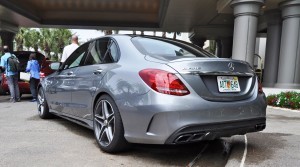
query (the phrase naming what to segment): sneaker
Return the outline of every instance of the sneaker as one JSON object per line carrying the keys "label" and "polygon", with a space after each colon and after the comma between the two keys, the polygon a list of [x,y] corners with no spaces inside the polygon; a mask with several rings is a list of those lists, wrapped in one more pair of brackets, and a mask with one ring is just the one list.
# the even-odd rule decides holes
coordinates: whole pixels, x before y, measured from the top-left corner
{"label": "sneaker", "polygon": [[29,102],[36,102],[38,100],[35,99],[33,99]]}
{"label": "sneaker", "polygon": [[22,100],[19,98],[18,97],[17,102],[20,102]]}

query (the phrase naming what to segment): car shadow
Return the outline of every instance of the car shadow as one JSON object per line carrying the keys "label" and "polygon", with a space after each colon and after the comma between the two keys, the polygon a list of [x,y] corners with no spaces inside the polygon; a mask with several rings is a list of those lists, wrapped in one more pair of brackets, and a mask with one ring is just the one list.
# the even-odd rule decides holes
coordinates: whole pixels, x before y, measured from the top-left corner
{"label": "car shadow", "polygon": [[[6,103],[10,101],[10,95],[0,95],[0,103]],[[24,95],[22,95],[21,98],[21,102],[29,101],[32,100],[32,95],[28,94]]]}
{"label": "car shadow", "polygon": [[0,103],[2,103],[9,102],[10,98],[10,96],[8,95],[0,95]]}
{"label": "car shadow", "polygon": [[[226,143],[226,140],[218,139],[219,140],[197,142],[197,143],[186,144],[174,145],[161,145],[139,144],[130,144],[130,148],[115,155],[126,158],[134,159],[137,161],[142,161],[148,164],[155,164],[171,166],[187,166],[192,161],[201,153],[204,155],[201,157],[206,157],[206,159],[211,159],[211,154],[215,157],[218,156],[218,161],[217,166],[225,165],[230,152],[230,148],[228,148],[228,143]],[[79,136],[87,138],[89,140],[93,140],[94,145],[98,148],[98,145],[94,137],[93,131],[89,129],[77,124],[59,117],[48,120],[59,124],[67,128],[69,132],[71,132]],[[209,163],[204,163],[210,166]]]}
{"label": "car shadow", "polygon": [[85,137],[89,139],[94,139],[94,134],[92,130],[82,126],[75,123],[62,118],[58,116],[53,116],[55,117],[49,120],[52,121],[61,125],[67,128],[68,130],[69,131],[79,136]]}
{"label": "car shadow", "polygon": [[[225,166],[226,163],[229,156],[230,152],[231,145],[226,142],[225,140],[221,139],[210,141],[203,141],[195,143],[188,144],[172,145],[154,145],[136,144],[132,145],[132,149],[130,151],[122,153],[121,155],[126,156],[132,156],[141,160],[150,162],[148,164],[155,164],[171,166],[192,166],[192,164],[201,161],[201,165],[197,164],[196,166]],[[210,163],[214,161],[214,164]]]}

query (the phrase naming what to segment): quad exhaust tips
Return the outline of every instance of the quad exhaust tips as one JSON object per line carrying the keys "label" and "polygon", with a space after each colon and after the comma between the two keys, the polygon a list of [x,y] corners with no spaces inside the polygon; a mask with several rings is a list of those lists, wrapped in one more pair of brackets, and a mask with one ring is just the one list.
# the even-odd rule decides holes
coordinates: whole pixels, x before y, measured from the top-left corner
{"label": "quad exhaust tips", "polygon": [[176,138],[174,142],[176,144],[186,143],[191,142],[204,140],[203,139],[210,134],[210,132],[206,132],[208,133],[194,133],[181,135]]}
{"label": "quad exhaust tips", "polygon": [[265,129],[266,128],[266,124],[257,124],[255,127],[255,128],[257,131],[261,131]]}

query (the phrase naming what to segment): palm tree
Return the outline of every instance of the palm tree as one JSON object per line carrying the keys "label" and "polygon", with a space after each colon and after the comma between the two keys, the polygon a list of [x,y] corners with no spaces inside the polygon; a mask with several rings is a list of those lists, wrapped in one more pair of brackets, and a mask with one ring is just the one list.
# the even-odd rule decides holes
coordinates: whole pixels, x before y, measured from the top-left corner
{"label": "palm tree", "polygon": [[27,49],[28,51],[32,46],[35,50],[36,52],[38,49],[38,44],[40,41],[40,34],[37,30],[33,29],[28,29],[28,30],[24,35],[24,45]]}
{"label": "palm tree", "polygon": [[64,46],[68,44],[70,41],[71,36],[72,38],[72,32],[70,30],[66,29],[54,29],[53,31],[53,35],[56,40],[57,38],[57,42],[53,49],[55,50],[53,51],[57,54],[63,51]]}
{"label": "palm tree", "polygon": [[35,30],[31,32],[31,38],[33,42],[32,41],[32,46],[37,53],[38,50],[38,44],[39,46],[41,36],[39,31]]}
{"label": "palm tree", "polygon": [[41,49],[45,52],[46,56],[50,58],[50,54],[51,50],[50,51],[51,45],[53,42],[53,40],[51,36],[51,29],[42,28],[41,30],[40,28],[41,34],[41,40],[40,45]]}
{"label": "palm tree", "polygon": [[62,52],[64,46],[68,44],[72,35],[71,31],[67,29],[52,29],[44,28],[37,30],[36,29],[20,28],[19,33],[15,35],[15,40],[17,44],[17,48],[18,50],[22,50],[24,45],[28,50],[33,47],[35,51],[38,51],[38,47],[39,48],[44,51],[46,56],[50,57],[50,53],[54,53],[54,60],[57,60],[57,55]]}
{"label": "palm tree", "polygon": [[23,50],[24,40],[24,36],[27,32],[29,29],[27,28],[20,28],[18,32],[15,37],[16,44],[17,46],[17,50],[19,51]]}
{"label": "palm tree", "polygon": [[53,52],[54,54],[53,60],[57,60],[57,57],[58,53],[62,52],[62,48],[69,42],[70,38],[72,35],[70,30],[64,29],[47,29],[43,28],[45,29],[41,29],[41,40],[40,45],[41,49],[45,51],[46,56],[50,58],[50,53]]}

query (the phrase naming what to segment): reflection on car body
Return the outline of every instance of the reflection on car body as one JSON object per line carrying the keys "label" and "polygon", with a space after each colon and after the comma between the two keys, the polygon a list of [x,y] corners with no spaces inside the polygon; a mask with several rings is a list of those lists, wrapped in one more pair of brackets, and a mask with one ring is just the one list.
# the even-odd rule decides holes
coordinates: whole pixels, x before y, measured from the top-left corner
{"label": "reflection on car body", "polygon": [[[125,149],[129,143],[164,144],[179,144],[195,142],[206,140],[212,140],[217,138],[260,131],[265,128],[266,116],[266,99],[253,70],[247,62],[229,59],[220,59],[191,44],[175,40],[156,37],[129,35],[113,35],[96,39],[84,44],[77,49],[56,72],[45,78],[39,87],[38,111],[41,118],[47,118],[55,114],[94,130],[96,140],[102,150],[108,152],[116,152]],[[235,68],[229,68],[229,64]]]}

